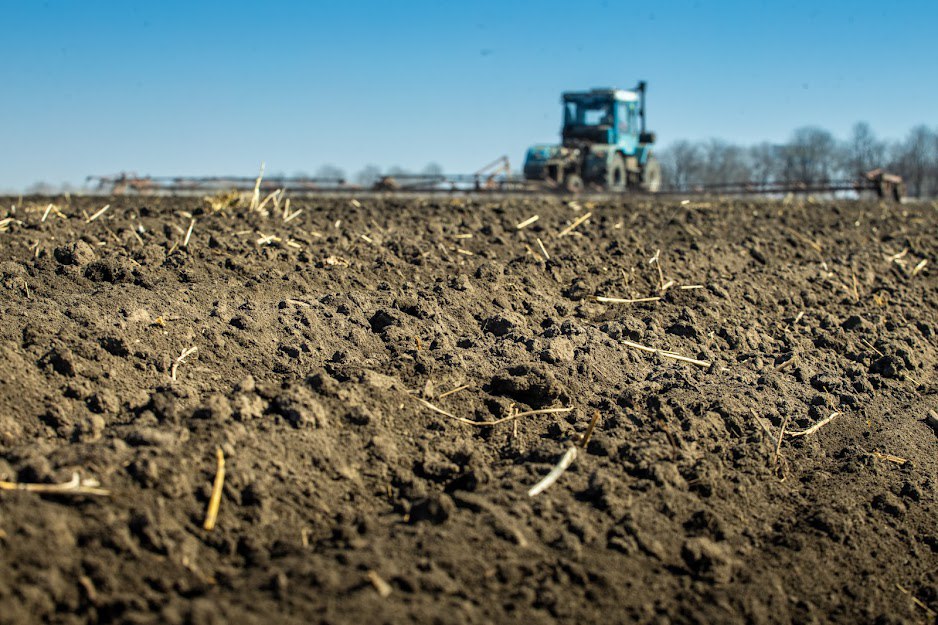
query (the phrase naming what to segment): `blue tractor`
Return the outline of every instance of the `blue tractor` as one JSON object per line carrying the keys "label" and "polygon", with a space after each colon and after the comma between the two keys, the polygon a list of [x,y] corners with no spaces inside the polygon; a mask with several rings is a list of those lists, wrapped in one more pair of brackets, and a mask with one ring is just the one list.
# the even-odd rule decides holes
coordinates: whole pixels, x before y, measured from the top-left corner
{"label": "blue tractor", "polygon": [[659,163],[651,151],[656,135],[646,131],[645,99],[646,83],[642,80],[634,90],[604,88],[581,92],[568,92],[563,94],[564,116],[561,145],[534,145],[527,152],[524,165],[524,175],[527,180],[545,181],[556,187],[575,194],[589,188],[613,192],[637,190],[652,193],[657,192],[661,184],[661,171]]}

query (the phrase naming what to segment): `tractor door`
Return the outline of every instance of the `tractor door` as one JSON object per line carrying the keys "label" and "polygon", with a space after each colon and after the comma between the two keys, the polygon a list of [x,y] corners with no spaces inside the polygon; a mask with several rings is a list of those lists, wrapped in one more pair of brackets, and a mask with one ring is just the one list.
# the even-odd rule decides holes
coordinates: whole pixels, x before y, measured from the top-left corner
{"label": "tractor door", "polygon": [[616,134],[615,141],[619,150],[626,155],[630,156],[634,154],[637,147],[637,138],[636,133],[638,132],[637,113],[634,102],[624,102],[620,101],[616,103]]}

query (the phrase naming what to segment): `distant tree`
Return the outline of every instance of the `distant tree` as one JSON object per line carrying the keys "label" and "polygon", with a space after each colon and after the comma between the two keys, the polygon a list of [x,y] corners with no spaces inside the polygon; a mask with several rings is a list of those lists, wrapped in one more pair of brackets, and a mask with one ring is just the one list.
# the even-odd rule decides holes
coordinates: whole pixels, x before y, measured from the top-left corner
{"label": "distant tree", "polygon": [[845,146],[845,161],[844,165],[847,173],[853,175],[864,173],[878,167],[886,166],[886,144],[877,139],[870,125],[865,122],[858,122],[853,126],[851,134]]}
{"label": "distant tree", "polygon": [[35,195],[51,195],[57,192],[56,186],[50,183],[43,181],[37,181],[26,188],[26,194]]}
{"label": "distant tree", "polygon": [[410,172],[404,168],[398,165],[394,165],[388,169],[387,175],[392,176],[410,175]]}
{"label": "distant tree", "polygon": [[778,146],[767,142],[763,142],[749,147],[747,153],[752,182],[763,185],[778,179],[781,168],[781,155],[782,149]]}
{"label": "distant tree", "polygon": [[430,162],[419,172],[423,175],[432,176],[439,176],[443,175],[444,171],[443,167],[439,164],[435,162]]}
{"label": "distant tree", "polygon": [[786,180],[803,182],[807,184],[820,183],[830,180],[839,172],[838,160],[838,148],[836,140],[829,131],[817,127],[803,127],[794,131],[791,139],[783,148],[783,173]]}
{"label": "distant tree", "polygon": [[697,182],[705,184],[713,184],[743,182],[750,180],[751,173],[744,149],[738,146],[719,139],[711,139],[703,144],[701,149],[702,155],[702,170],[700,178]]}
{"label": "distant tree", "polygon": [[676,190],[689,190],[694,183],[700,183],[698,177],[701,172],[702,159],[700,147],[692,142],[685,140],[679,140],[659,152],[659,157],[662,167],[663,178],[666,185]]}
{"label": "distant tree", "polygon": [[898,173],[904,177],[909,195],[920,197],[933,195],[938,192],[938,134],[924,125],[918,125],[911,129],[905,140],[895,146],[893,152],[892,166]]}
{"label": "distant tree", "polygon": [[928,172],[929,187],[928,196],[933,197],[938,196],[938,127],[932,131],[931,160]]}
{"label": "distant tree", "polygon": [[680,140],[657,151],[666,186],[676,191],[691,191],[698,185],[750,182],[761,184],[772,182],[804,182],[810,184],[820,184],[842,177],[852,178],[859,173],[882,167],[905,178],[909,195],[922,197],[938,195],[938,128],[932,129],[923,125],[915,126],[901,142],[889,142],[878,139],[868,123],[860,122],[853,127],[850,138],[839,142],[829,131],[816,127],[805,127],[795,130],[787,143],[779,145],[764,142],[746,147],[716,139],[699,142]]}
{"label": "distant tree", "polygon": [[319,178],[338,179],[345,179],[346,177],[344,170],[332,164],[324,164],[317,169],[315,177]]}
{"label": "distant tree", "polygon": [[356,173],[355,178],[355,182],[359,185],[366,187],[372,187],[382,176],[380,168],[374,164],[369,164]]}

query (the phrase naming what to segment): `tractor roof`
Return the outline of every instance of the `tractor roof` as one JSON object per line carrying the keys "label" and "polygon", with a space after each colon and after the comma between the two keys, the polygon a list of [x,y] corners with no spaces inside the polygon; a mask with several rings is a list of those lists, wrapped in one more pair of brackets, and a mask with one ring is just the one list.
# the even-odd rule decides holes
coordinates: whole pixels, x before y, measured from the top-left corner
{"label": "tractor roof", "polygon": [[639,100],[638,94],[633,91],[611,88],[594,88],[589,91],[571,92],[563,93],[563,100],[576,100],[596,98],[608,98],[620,101],[633,102]]}

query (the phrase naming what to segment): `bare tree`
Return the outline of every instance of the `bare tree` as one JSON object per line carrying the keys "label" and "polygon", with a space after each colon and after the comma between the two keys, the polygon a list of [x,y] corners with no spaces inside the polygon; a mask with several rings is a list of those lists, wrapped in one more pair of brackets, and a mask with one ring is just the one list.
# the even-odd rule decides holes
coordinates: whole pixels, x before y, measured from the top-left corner
{"label": "bare tree", "polygon": [[778,179],[780,174],[780,167],[782,147],[767,142],[763,142],[749,147],[748,152],[749,167],[751,172],[751,181],[757,184],[764,185]]}
{"label": "bare tree", "polygon": [[703,159],[701,175],[698,181],[704,184],[712,184],[745,182],[750,179],[751,173],[743,148],[719,139],[711,139],[702,146],[702,153]]}
{"label": "bare tree", "polygon": [[702,161],[701,150],[699,146],[687,140],[682,140],[672,144],[659,152],[658,156],[662,166],[664,181],[675,190],[689,190],[693,184],[699,183],[698,177],[701,171]]}
{"label": "bare tree", "polygon": [[938,195],[938,128],[931,129],[923,125],[914,127],[903,141],[892,143],[878,139],[869,124],[861,122],[854,125],[850,137],[841,143],[829,131],[816,127],[805,127],[795,130],[787,144],[775,145],[765,142],[745,147],[716,139],[700,142],[680,140],[658,151],[666,184],[675,191],[692,191],[695,186],[751,182],[757,184],[776,182],[803,182],[807,184],[820,184],[840,178],[850,178],[880,166],[905,178],[909,195],[922,197]]}
{"label": "bare tree", "polygon": [[324,164],[317,169],[315,177],[319,178],[336,179],[344,180],[346,177],[344,170],[332,164]]}
{"label": "bare tree", "polygon": [[370,163],[356,173],[355,178],[356,183],[362,186],[369,187],[374,185],[381,177],[381,171],[379,167]]}
{"label": "bare tree", "polygon": [[422,175],[433,176],[439,176],[443,175],[444,171],[442,166],[435,162],[431,162],[426,165],[421,172]]}
{"label": "bare tree", "polygon": [[893,162],[892,167],[904,177],[910,195],[920,197],[934,194],[938,190],[936,177],[938,166],[938,138],[934,132],[924,125],[919,125],[912,128],[906,139],[894,147]]}
{"label": "bare tree", "polygon": [[57,192],[56,186],[50,183],[43,181],[37,181],[26,188],[26,194],[31,195],[51,195]]}
{"label": "bare tree", "polygon": [[838,149],[836,141],[831,133],[818,127],[803,127],[794,131],[791,139],[783,151],[783,172],[785,179],[810,184],[824,182],[834,178],[839,169],[837,162]]}
{"label": "bare tree", "polygon": [[886,147],[885,143],[877,139],[870,125],[865,122],[858,122],[853,127],[851,136],[847,143],[845,151],[845,168],[849,174],[860,174],[871,170],[877,167],[883,167],[886,163]]}
{"label": "bare tree", "polygon": [[662,164],[663,174],[668,185],[676,190],[692,190],[695,186],[748,181],[751,175],[751,169],[746,150],[740,146],[717,139],[711,139],[705,142],[679,141],[659,152],[659,159]]}
{"label": "bare tree", "polygon": [[928,193],[930,197],[938,196],[938,127],[932,131],[931,162],[928,171],[928,178],[930,185]]}

